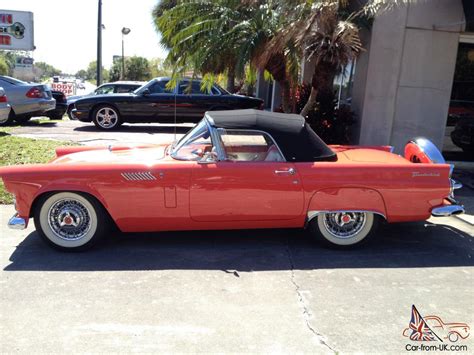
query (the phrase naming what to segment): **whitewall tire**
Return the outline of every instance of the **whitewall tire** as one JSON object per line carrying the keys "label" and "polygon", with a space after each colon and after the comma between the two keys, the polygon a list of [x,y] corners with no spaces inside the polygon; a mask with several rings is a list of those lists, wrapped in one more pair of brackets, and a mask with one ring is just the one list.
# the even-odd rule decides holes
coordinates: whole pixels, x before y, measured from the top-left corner
{"label": "whitewall tire", "polygon": [[52,246],[58,249],[68,251],[78,251],[86,249],[94,245],[104,237],[108,223],[107,216],[102,207],[95,199],[78,193],[70,192],[60,192],[43,197],[38,202],[35,212],[34,219],[36,230],[45,241]]}
{"label": "whitewall tire", "polygon": [[320,213],[310,221],[309,228],[312,236],[322,243],[327,246],[339,248],[348,248],[357,246],[366,242],[373,235],[378,223],[379,217],[370,212],[352,212],[348,211],[346,212],[324,213]]}

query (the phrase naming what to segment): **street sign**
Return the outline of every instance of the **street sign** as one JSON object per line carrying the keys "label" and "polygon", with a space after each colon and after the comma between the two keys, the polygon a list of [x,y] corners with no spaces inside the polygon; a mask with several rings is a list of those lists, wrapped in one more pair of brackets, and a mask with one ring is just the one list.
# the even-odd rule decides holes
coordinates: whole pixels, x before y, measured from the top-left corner
{"label": "street sign", "polygon": [[35,49],[34,42],[34,35],[33,12],[5,10],[0,9],[0,49],[13,50],[25,50],[29,51]]}
{"label": "street sign", "polygon": [[52,90],[60,91],[64,93],[66,96],[70,96],[75,94],[76,90],[76,86],[75,83],[71,82],[52,82],[50,85]]}

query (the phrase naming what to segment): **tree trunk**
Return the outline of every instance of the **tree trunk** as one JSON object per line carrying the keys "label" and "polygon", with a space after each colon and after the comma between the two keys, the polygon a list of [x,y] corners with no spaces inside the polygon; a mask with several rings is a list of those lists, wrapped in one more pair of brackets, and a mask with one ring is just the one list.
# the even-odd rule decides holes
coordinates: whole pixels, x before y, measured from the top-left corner
{"label": "tree trunk", "polygon": [[315,87],[312,86],[310,95],[308,100],[300,113],[300,115],[306,118],[306,117],[313,108],[316,102],[318,91]]}
{"label": "tree trunk", "polygon": [[287,78],[286,71],[286,61],[285,57],[283,53],[278,53],[271,57],[267,64],[266,63],[265,69],[269,71],[272,75],[274,80],[281,86],[282,92],[282,108],[283,112],[287,113],[291,111],[290,100],[290,84]]}
{"label": "tree trunk", "polygon": [[231,66],[230,64],[227,70],[227,77],[226,90],[230,92],[230,93],[234,93],[235,91],[235,65],[232,64]]}
{"label": "tree trunk", "polygon": [[290,89],[290,84],[288,80],[284,80],[280,82],[277,83],[281,86],[282,92],[282,106],[283,112],[287,113],[291,112],[291,108]]}
{"label": "tree trunk", "polygon": [[332,93],[333,89],[333,84],[334,80],[337,70],[333,65],[321,61],[316,64],[313,76],[312,75],[311,85],[312,87],[310,96],[307,102],[300,113],[305,118],[313,108],[317,100],[318,94],[323,93]]}

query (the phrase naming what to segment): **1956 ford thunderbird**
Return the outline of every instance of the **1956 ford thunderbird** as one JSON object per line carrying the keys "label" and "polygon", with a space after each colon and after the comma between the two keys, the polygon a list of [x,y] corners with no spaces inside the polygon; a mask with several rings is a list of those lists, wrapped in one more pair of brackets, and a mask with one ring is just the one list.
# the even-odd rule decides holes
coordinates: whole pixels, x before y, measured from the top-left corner
{"label": "1956 ford thunderbird", "polygon": [[99,242],[114,223],[123,232],[190,230],[270,228],[308,228],[311,234],[325,244],[340,247],[350,247],[366,241],[373,234],[379,221],[396,222],[425,220],[430,216],[446,216],[465,212],[454,200],[453,190],[461,186],[450,178],[453,167],[446,164],[438,149],[429,141],[420,137],[406,144],[404,157],[391,153],[391,146],[327,146],[299,115],[273,113],[253,110],[207,112],[202,120],[179,141],[168,145],[92,147],[66,147],[56,149],[57,157],[47,164],[1,167],[0,174],[8,191],[15,196],[17,212],[8,223],[11,228],[24,229],[32,216],[38,233],[52,246],[64,250],[82,250]]}

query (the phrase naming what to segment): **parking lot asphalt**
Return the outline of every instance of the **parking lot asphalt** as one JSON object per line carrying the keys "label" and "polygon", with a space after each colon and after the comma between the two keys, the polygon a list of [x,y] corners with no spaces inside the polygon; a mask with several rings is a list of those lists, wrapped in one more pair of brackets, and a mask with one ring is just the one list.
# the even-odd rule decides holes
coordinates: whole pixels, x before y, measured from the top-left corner
{"label": "parking lot asphalt", "polygon": [[[474,212],[474,191],[466,186],[456,195],[467,208],[467,218],[432,218],[425,222],[382,225],[370,245],[350,251],[328,250],[313,243],[303,230],[202,231],[131,234],[113,233],[105,245],[87,252],[70,254],[54,251],[44,244],[34,230],[33,222],[25,231],[9,230],[5,225],[15,209],[10,205],[0,207],[0,352],[36,353],[41,352],[132,352],[309,353],[403,353],[411,342],[401,333],[409,325],[413,303],[423,316],[437,315],[447,322],[464,322],[474,328],[474,227],[470,222]],[[130,135],[128,130],[140,130],[140,124],[118,132],[99,134],[92,127],[72,122],[61,122],[61,126],[72,126],[52,139],[73,140],[86,144],[141,143],[173,138],[172,128],[156,127],[149,133]],[[458,341],[456,345],[467,345],[470,353],[474,347],[473,334],[466,340]],[[72,128],[74,139],[66,138]],[[43,135],[41,126],[35,137]]]}
{"label": "parking lot asphalt", "polygon": [[37,139],[50,139],[62,141],[70,141],[79,143],[85,145],[104,145],[130,143],[134,144],[153,143],[157,144],[171,142],[176,138],[182,137],[195,124],[181,124],[175,125],[153,124],[124,124],[119,130],[111,131],[100,131],[91,123],[85,123],[78,121],[65,120],[58,122],[45,122],[38,124],[34,121],[21,127],[15,128],[11,133],[18,136]]}
{"label": "parking lot asphalt", "polygon": [[[474,322],[474,226],[454,217],[431,219],[426,222],[385,225],[380,228],[372,243],[350,252],[324,249],[313,243],[302,230],[213,231],[131,234],[112,233],[104,246],[82,253],[63,253],[52,250],[41,241],[31,223],[26,231],[7,230],[6,224],[14,209],[8,205],[0,207],[0,336],[1,353],[74,352],[127,352],[314,353],[402,353],[411,342],[401,334],[409,323],[413,303],[423,315],[437,315],[447,322],[464,322],[472,326]],[[473,334],[469,338],[455,344],[474,348]],[[472,195],[460,198],[472,204]]]}

